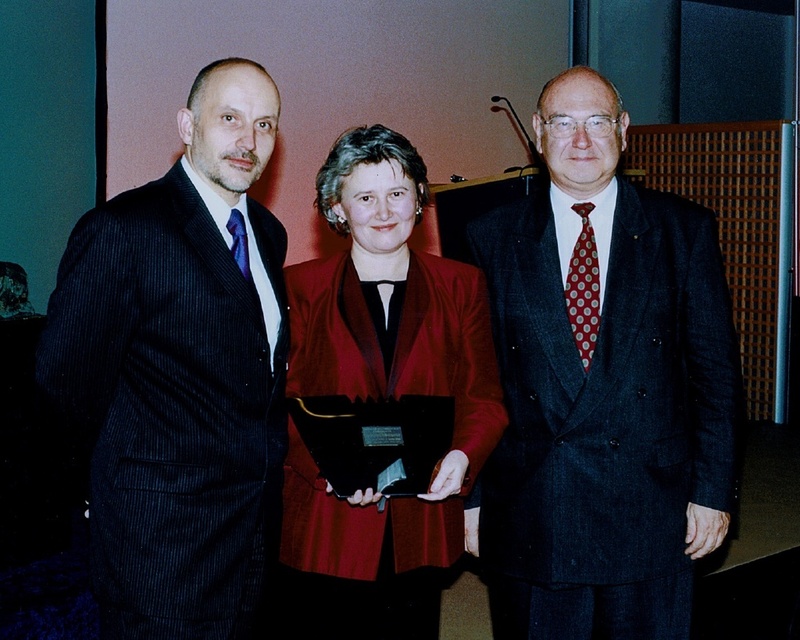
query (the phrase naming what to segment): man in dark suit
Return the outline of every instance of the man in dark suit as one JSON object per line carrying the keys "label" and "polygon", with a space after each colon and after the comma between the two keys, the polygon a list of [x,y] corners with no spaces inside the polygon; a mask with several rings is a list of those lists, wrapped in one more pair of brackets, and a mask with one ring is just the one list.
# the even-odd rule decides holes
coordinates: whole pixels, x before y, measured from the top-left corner
{"label": "man in dark suit", "polygon": [[286,417],[283,405],[288,337],[282,267],[286,251],[286,230],[268,210],[244,194],[269,162],[276,139],[281,100],[275,83],[261,65],[245,59],[224,59],[202,69],[177,120],[186,153],[162,179],[122,194],[84,216],[73,231],[59,270],[58,283],[49,303],[48,323],[38,351],[37,378],[43,390],[92,444],[90,491],[91,562],[103,638],[248,638],[253,630],[266,568],[277,555],[282,467],[286,444]]}
{"label": "man in dark suit", "polygon": [[[547,638],[558,640],[601,638],[648,640],[689,638],[694,561],[719,547],[727,533],[735,488],[735,426],[741,414],[740,359],[713,212],[674,196],[636,187],[615,176],[629,121],[615,86],[591,68],[575,67],[557,76],[544,87],[533,120],[538,150],[547,164],[550,180],[536,194],[477,220],[468,229],[470,247],[489,280],[496,343],[511,424],[483,472],[480,513],[480,555],[491,574],[490,595],[495,638]],[[468,522],[468,547],[476,554],[477,511],[472,510]]]}

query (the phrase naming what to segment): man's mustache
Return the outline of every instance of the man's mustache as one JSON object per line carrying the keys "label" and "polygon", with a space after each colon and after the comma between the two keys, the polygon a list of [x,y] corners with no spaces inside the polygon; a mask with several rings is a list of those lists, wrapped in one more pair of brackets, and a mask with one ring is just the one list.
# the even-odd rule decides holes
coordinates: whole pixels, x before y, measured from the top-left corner
{"label": "man's mustache", "polygon": [[259,164],[258,156],[251,152],[246,151],[236,154],[225,154],[222,159],[232,159],[236,160],[243,159],[247,160],[251,162],[255,165]]}

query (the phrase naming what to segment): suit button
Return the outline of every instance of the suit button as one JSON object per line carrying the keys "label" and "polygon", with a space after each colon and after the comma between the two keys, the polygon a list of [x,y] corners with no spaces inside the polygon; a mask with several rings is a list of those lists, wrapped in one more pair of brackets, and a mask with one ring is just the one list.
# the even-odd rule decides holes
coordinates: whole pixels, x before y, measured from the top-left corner
{"label": "suit button", "polygon": [[609,440],[609,444],[612,448],[617,449],[620,445],[620,441],[616,438],[612,438]]}
{"label": "suit button", "polygon": [[647,390],[644,388],[640,388],[637,392],[637,397],[641,399],[643,399],[647,397]]}
{"label": "suit button", "polygon": [[652,342],[653,346],[658,347],[662,346],[663,342],[661,338],[659,337],[653,337]]}
{"label": "suit button", "polygon": [[259,362],[265,362],[268,358],[269,352],[265,349],[261,349],[259,352],[257,357]]}
{"label": "suit button", "polygon": [[530,400],[535,402],[538,401],[538,395],[536,392],[532,391],[531,391],[528,396]]}
{"label": "suit button", "polygon": [[565,439],[563,437],[559,437],[555,440],[555,444],[558,446],[560,446],[564,444],[565,443]]}

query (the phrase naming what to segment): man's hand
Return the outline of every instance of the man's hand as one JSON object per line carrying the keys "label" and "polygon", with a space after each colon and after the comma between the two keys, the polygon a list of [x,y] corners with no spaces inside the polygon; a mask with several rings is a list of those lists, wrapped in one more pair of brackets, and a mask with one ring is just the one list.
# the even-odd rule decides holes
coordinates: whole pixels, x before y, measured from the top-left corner
{"label": "man's hand", "polygon": [[477,507],[465,510],[464,514],[465,524],[465,550],[475,557],[479,557],[479,521],[480,507]]}
{"label": "man's hand", "polygon": [[687,547],[684,553],[694,560],[704,557],[719,547],[727,534],[730,522],[730,513],[716,510],[698,505],[690,502],[687,509],[687,531],[685,540]]}

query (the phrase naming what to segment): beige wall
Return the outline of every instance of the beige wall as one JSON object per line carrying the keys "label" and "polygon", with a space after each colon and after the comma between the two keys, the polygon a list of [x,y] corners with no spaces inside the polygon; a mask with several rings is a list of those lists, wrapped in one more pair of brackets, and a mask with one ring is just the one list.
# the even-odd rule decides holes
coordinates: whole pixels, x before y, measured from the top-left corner
{"label": "beige wall", "polygon": [[[268,171],[253,193],[282,219],[290,235],[289,263],[305,260],[336,246],[336,240],[313,215],[314,177],[336,136],[350,126],[380,122],[402,132],[417,146],[427,163],[432,182],[446,182],[453,173],[472,178],[501,173],[506,167],[527,163],[526,150],[506,112],[491,112],[490,95],[507,95],[527,127],[541,83],[569,64],[569,1],[557,0],[231,0],[225,2],[206,0],[108,0],[108,196],[161,176],[182,151],[174,121],[197,71],[211,60],[232,55],[250,57],[264,64],[278,83],[283,101],[280,144]],[[434,226],[431,219],[425,226],[428,235]]]}

